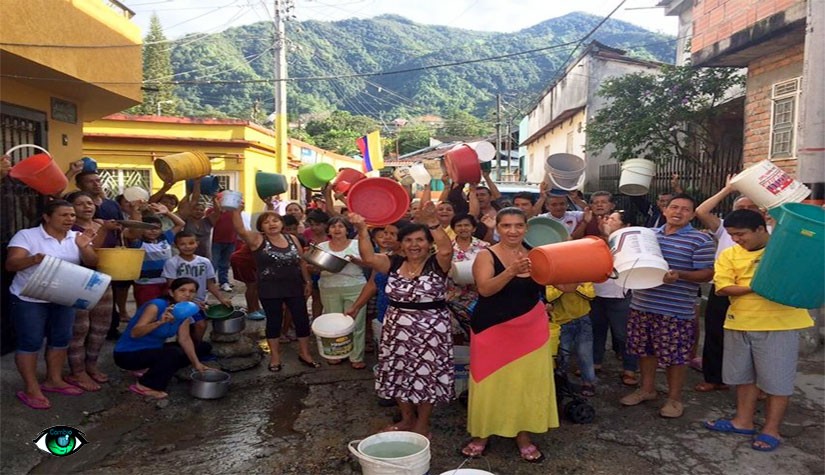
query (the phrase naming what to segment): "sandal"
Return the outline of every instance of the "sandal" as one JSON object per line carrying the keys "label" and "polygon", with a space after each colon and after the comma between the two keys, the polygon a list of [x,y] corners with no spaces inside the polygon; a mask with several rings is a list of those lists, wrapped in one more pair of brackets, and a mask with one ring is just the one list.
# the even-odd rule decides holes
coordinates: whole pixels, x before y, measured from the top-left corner
{"label": "sandal", "polygon": [[278,364],[272,364],[268,365],[268,371],[273,372],[280,372],[282,369],[282,364],[280,363],[276,363]]}
{"label": "sandal", "polygon": [[635,386],[639,384],[638,378],[635,373],[627,372],[623,372],[621,378],[622,383],[627,386]]}
{"label": "sandal", "polygon": [[746,429],[738,428],[733,425],[732,420],[726,419],[719,419],[712,421],[706,421],[702,424],[705,428],[714,431],[724,433],[731,433],[752,436],[756,434],[756,430],[752,429]]}
{"label": "sandal", "polygon": [[100,384],[104,384],[109,382],[109,376],[103,373],[89,373],[90,377],[96,382]]}
{"label": "sandal", "polygon": [[44,398],[35,398],[30,396],[23,391],[18,391],[16,394],[17,398],[25,405],[32,409],[39,410],[46,410],[50,409],[51,405],[48,399]]}
{"label": "sandal", "polygon": [[64,381],[85,391],[89,392],[93,392],[100,391],[101,387],[94,381],[84,381],[74,376],[69,375],[69,376],[64,377]]}
{"label": "sandal", "polygon": [[545,458],[544,454],[538,449],[538,447],[531,443],[531,444],[525,447],[519,447],[519,451],[521,459],[529,463],[541,463]]}
{"label": "sandal", "polygon": [[773,451],[778,448],[781,443],[781,439],[772,436],[764,433],[760,433],[754,437],[753,441],[751,445],[752,449],[758,451],[764,452],[768,452]]}
{"label": "sandal", "polygon": [[489,445],[489,440],[482,442],[473,439],[462,448],[458,450],[461,456],[469,458],[479,458],[485,456]]}
{"label": "sandal", "polygon": [[582,384],[580,390],[580,394],[584,397],[594,397],[596,393],[595,391],[595,387],[593,385],[589,384]]}
{"label": "sandal", "polygon": [[366,363],[362,362],[351,362],[351,366],[352,368],[358,370],[367,368],[366,367]]}
{"label": "sandal", "polygon": [[301,364],[308,367],[313,368],[319,368],[321,367],[320,363],[313,361],[308,361],[303,358],[303,357],[299,356],[298,359]]}

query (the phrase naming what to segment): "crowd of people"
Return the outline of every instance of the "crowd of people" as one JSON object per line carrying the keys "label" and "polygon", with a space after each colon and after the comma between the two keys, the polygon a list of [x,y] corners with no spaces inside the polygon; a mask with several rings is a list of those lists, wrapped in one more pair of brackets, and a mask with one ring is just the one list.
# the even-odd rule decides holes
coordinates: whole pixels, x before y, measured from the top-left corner
{"label": "crowd of people", "polygon": [[[6,268],[16,274],[11,286],[12,318],[18,341],[16,363],[25,387],[16,396],[32,409],[49,409],[48,392],[74,396],[99,389],[109,380],[97,364],[105,338],[115,339],[114,363],[138,377],[129,390],[142,396],[163,399],[174,372],[189,365],[200,372],[213,356],[204,335],[206,294],[231,307],[232,278],[244,283],[248,318],[265,320],[270,372],[282,371],[281,345],[297,339],[299,363],[314,370],[321,367],[310,350],[310,321],[323,313],[345,313],[355,319],[354,348],[348,360],[353,370],[365,369],[366,352],[377,352],[375,390],[382,401],[399,405],[402,419],[382,429],[412,431],[431,437],[430,421],[436,405],[455,400],[453,346],[470,344],[470,369],[467,426],[472,439],[459,449],[466,457],[482,457],[492,436],[515,438],[520,458],[530,463],[542,462],[544,454],[530,437],[558,426],[549,321],[561,327],[558,365],[572,373],[575,358],[582,397],[597,396],[610,333],[612,351],[621,362],[620,380],[632,390],[619,401],[629,407],[658,399],[655,383],[656,368],[665,369],[668,394],[657,412],[667,419],[683,415],[682,394],[688,365],[695,358],[700,284],[713,281],[706,314],[702,365],[704,380],[695,391],[725,390],[736,385],[736,417],[704,422],[709,430],[752,435],[754,450],[774,450],[780,443],[778,428],[793,389],[798,331],[813,324],[807,312],[771,302],[753,293],[748,285],[771,234],[763,212],[744,196],[736,199],[733,212],[721,220],[713,211],[732,191],[730,185],[699,205],[673,181],[674,193],[660,195],[656,206],[641,204],[642,217],[617,209],[608,191],[593,192],[586,201],[581,193],[555,190],[543,183],[538,197],[522,192],[506,203],[487,173],[483,184],[449,183],[436,201],[428,186],[400,222],[370,228],[359,214],[335,207],[331,187],[310,199],[307,206],[270,199],[248,228],[239,209],[222,210],[220,197],[202,196],[198,179],[182,199],[168,193],[171,183],[146,200],[108,199],[95,172],[82,172],[80,161],[68,170],[79,190],[47,203],[39,227],[19,231],[10,242]],[[572,240],[592,235],[604,239],[621,228],[641,224],[652,227],[669,268],[660,286],[629,292],[611,280],[542,286],[533,281],[525,236],[531,216],[545,216],[563,225]],[[95,307],[83,311],[23,296],[21,291],[46,255],[93,268],[97,262],[95,250],[122,244],[146,251],[139,278],[133,282],[115,282]],[[312,267],[300,257],[311,245],[351,261],[338,273]],[[766,423],[758,434],[752,418],[758,397],[767,397]],[[46,341],[47,380],[37,381],[37,355]],[[454,269],[471,261],[472,283],[455,283]],[[192,315],[174,311],[184,302],[196,302],[201,309]],[[137,309],[130,317],[125,304],[130,286]],[[122,335],[116,330],[121,321],[128,322]],[[708,229],[694,229],[694,217]],[[63,375],[68,354],[70,373]]]}

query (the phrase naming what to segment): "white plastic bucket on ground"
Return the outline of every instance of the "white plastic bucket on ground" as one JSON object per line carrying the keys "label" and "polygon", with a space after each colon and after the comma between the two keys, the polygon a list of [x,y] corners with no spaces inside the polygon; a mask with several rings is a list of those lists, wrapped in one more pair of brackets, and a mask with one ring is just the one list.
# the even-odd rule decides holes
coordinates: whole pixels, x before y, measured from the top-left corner
{"label": "white plastic bucket on ground", "polygon": [[431,177],[424,164],[420,163],[416,163],[410,167],[410,175],[417,185],[424,186],[430,183]]}
{"label": "white plastic bucket on ground", "polygon": [[394,178],[401,184],[405,186],[409,186],[415,183],[414,179],[411,175],[410,167],[400,167],[395,169],[393,173]]}
{"label": "white plastic bucket on ground", "polygon": [[[404,431],[392,431],[375,434],[362,440],[349,441],[348,448],[351,454],[358,459],[361,466],[363,475],[423,475],[429,473],[430,463],[430,443],[427,438],[417,433]],[[352,446],[357,444],[357,448]]]}
{"label": "white plastic bucket on ground", "polygon": [[150,196],[148,191],[142,188],[134,186],[124,189],[123,194],[124,198],[129,202],[132,202],[140,200],[144,201],[148,201]]}
{"label": "white plastic bucket on ground", "polygon": [[240,192],[232,191],[224,191],[221,196],[221,207],[226,210],[234,210],[239,208],[243,200],[243,196]]}
{"label": "white plastic bucket on ground", "polygon": [[652,229],[641,227],[628,227],[613,232],[608,239],[608,243],[614,258],[614,268],[618,276],[616,283],[624,289],[647,289],[659,286],[663,283],[662,279],[669,269],[668,263],[663,258],[655,233]]}
{"label": "white plastic bucket on ground", "polygon": [[97,305],[112,280],[110,276],[51,256],[46,256],[29,279],[27,284],[21,292],[22,296],[80,309],[90,309]]}
{"label": "white plastic bucket on ground", "polygon": [[453,346],[454,362],[454,376],[455,394],[458,396],[468,389],[470,357],[470,350],[469,346]]}
{"label": "white plastic bucket on ground", "polygon": [[631,196],[639,196],[647,194],[652,180],[656,173],[656,164],[650,160],[638,158],[629,159],[622,163],[621,168],[622,170],[619,185],[619,191],[623,194]]}
{"label": "white plastic bucket on ground", "polygon": [[482,162],[488,162],[495,158],[496,153],[496,149],[494,145],[487,141],[468,142],[466,145],[475,151],[479,161]]}
{"label": "white plastic bucket on ground", "polygon": [[353,349],[353,332],[355,324],[353,318],[341,313],[330,313],[321,315],[312,321],[312,331],[316,335],[319,354],[323,357],[329,360],[340,360],[349,357]]}
{"label": "white plastic bucket on ground", "polygon": [[548,177],[554,188],[570,191],[581,188],[585,180],[585,160],[573,154],[561,153],[551,155],[546,159],[545,168]]}
{"label": "white plastic bucket on ground", "polygon": [[810,190],[767,159],[753,165],[736,175],[731,181],[732,186],[759,206],[770,209],[785,203],[801,202],[810,194]]}
{"label": "white plastic bucket on ground", "polygon": [[475,284],[472,271],[474,260],[467,261],[453,262],[449,275],[456,284],[463,285]]}

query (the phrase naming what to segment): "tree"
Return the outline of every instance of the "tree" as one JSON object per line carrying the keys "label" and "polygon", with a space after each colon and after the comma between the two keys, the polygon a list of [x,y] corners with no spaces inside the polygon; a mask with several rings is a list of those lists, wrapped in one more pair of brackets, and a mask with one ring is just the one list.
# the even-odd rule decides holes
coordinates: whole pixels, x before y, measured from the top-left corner
{"label": "tree", "polygon": [[446,115],[444,125],[439,132],[440,135],[451,137],[485,137],[493,132],[493,125],[475,117],[466,111],[458,110],[452,110]]}
{"label": "tree", "polygon": [[356,139],[378,128],[376,121],[369,117],[358,115],[354,116],[345,111],[334,111],[326,119],[308,121],[304,130],[307,134],[313,138],[314,142],[318,147],[344,155],[352,156],[359,153],[355,143]]}
{"label": "tree", "polygon": [[636,73],[611,79],[605,82],[598,93],[607,99],[607,105],[598,111],[587,127],[587,151],[598,153],[610,144],[616,147],[610,156],[620,162],[630,158],[645,158],[661,163],[674,159],[697,162],[701,152],[712,161],[719,151],[720,137],[714,132],[714,121],[721,113],[720,105],[727,101],[727,94],[733,87],[744,85],[744,77],[734,68],[695,68],[689,65],[683,66],[662,66],[659,74]]}
{"label": "tree", "polygon": [[403,155],[409,153],[428,147],[430,138],[433,134],[432,128],[426,124],[418,122],[411,122],[399,129],[396,136],[394,148],[397,150],[399,155]]}
{"label": "tree", "polygon": [[149,33],[144,37],[143,52],[143,68],[144,92],[143,103],[130,109],[130,113],[145,115],[155,115],[159,109],[162,115],[173,115],[177,113],[179,101],[175,98],[175,86],[169,83],[173,75],[173,71],[171,63],[170,46],[164,34],[157,14],[153,13],[150,22]]}

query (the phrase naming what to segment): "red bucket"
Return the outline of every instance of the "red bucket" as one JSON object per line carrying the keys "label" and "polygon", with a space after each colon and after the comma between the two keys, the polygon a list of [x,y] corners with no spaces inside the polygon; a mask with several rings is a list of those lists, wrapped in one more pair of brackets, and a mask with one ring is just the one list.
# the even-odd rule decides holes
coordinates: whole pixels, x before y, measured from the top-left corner
{"label": "red bucket", "polygon": [[68,181],[66,177],[52,158],[47,150],[39,146],[28,144],[14,146],[4,154],[9,155],[17,149],[26,147],[38,149],[44,152],[30,156],[16,164],[9,172],[10,176],[24,183],[33,189],[44,195],[54,195],[59,193],[67,187]]}
{"label": "red bucket", "polygon": [[409,196],[404,188],[398,183],[390,178],[366,178],[359,181],[350,187],[347,198],[347,202],[349,210],[363,216],[367,224],[380,226],[393,223],[403,217],[409,206]]}
{"label": "red bucket", "polygon": [[445,154],[444,159],[448,174],[454,183],[478,183],[481,179],[481,172],[480,165],[477,154],[472,148],[465,144],[463,144],[451,150]]}
{"label": "red bucket", "polygon": [[332,183],[333,185],[333,190],[337,193],[346,194],[351,187],[356,183],[366,178],[365,174],[358,170],[350,168],[342,168]]}

